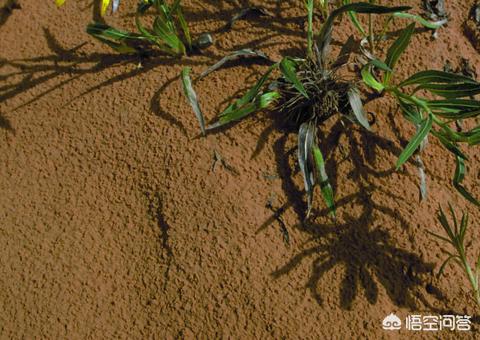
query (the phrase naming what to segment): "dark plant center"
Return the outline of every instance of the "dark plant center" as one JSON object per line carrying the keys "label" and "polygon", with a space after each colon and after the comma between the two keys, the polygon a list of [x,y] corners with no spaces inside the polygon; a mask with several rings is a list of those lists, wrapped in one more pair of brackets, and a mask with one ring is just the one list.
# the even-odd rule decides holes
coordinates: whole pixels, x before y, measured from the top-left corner
{"label": "dark plant center", "polygon": [[288,124],[293,124],[297,129],[302,123],[313,120],[315,124],[320,124],[332,116],[338,113],[345,114],[349,114],[351,110],[349,104],[347,92],[351,86],[348,82],[342,80],[332,71],[325,71],[314,60],[308,59],[298,65],[297,76],[304,87],[309,98],[307,98],[295,88],[293,84],[282,79],[279,84],[279,91],[281,95],[281,99],[277,108],[284,116]]}

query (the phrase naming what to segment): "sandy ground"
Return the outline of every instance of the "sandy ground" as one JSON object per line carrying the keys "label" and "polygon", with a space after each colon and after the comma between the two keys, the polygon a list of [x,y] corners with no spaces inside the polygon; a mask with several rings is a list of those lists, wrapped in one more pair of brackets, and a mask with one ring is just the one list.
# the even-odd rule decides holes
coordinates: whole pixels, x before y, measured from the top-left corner
{"label": "sandy ground", "polygon": [[[368,103],[368,110],[378,115],[371,134],[352,126],[343,127],[335,117],[321,129],[321,148],[327,156],[327,169],[335,189],[338,208],[337,224],[327,217],[318,191],[312,220],[301,223],[305,209],[301,175],[296,164],[296,135],[277,129],[275,114],[259,114],[223,131],[201,138],[195,117],[184,98],[178,76],[182,68],[189,65],[197,75],[228,52],[246,47],[262,50],[275,59],[285,55],[300,56],[305,42],[303,1],[250,1],[267,6],[275,18],[252,18],[236,23],[232,31],[221,30],[225,23],[246,1],[185,1],[185,11],[194,33],[212,32],[216,43],[202,54],[177,60],[166,57],[150,58],[139,68],[137,59],[117,55],[91,39],[83,31],[91,16],[87,1],[70,1],[59,11],[52,1],[20,0],[22,8],[1,19],[0,34],[0,339],[203,338],[375,339],[406,338],[473,338],[478,336],[478,311],[470,300],[468,282],[459,269],[451,265],[440,280],[434,276],[444,258],[440,245],[426,230],[441,232],[434,213],[448,202],[471,213],[471,259],[480,250],[479,211],[459,196],[451,186],[455,160],[433,139],[423,155],[428,174],[429,200],[419,203],[417,168],[411,163],[396,173],[394,163],[414,129],[403,120],[388,96]],[[428,31],[417,33],[401,62],[400,77],[427,68],[441,68],[448,59],[454,66],[465,56],[480,73],[480,56],[463,34],[462,24],[473,1],[446,1],[451,20],[434,41]],[[268,66],[256,61],[235,62],[195,85],[207,118],[211,119],[233,98],[250,86]],[[384,317],[393,312],[404,318],[409,314],[437,315],[453,313],[476,316],[472,333],[385,332],[380,326]],[[471,148],[466,186],[479,197],[480,157],[477,148]],[[131,29],[135,1],[122,1],[120,12],[106,20],[117,25]],[[289,243],[267,204],[270,200],[275,209],[285,209],[282,218],[288,230]],[[339,43],[355,31],[346,20],[337,29],[334,40]],[[419,13],[419,1],[390,1],[410,5]],[[214,153],[220,154],[228,166],[217,163],[213,169]],[[396,29],[406,25],[398,21]]]}

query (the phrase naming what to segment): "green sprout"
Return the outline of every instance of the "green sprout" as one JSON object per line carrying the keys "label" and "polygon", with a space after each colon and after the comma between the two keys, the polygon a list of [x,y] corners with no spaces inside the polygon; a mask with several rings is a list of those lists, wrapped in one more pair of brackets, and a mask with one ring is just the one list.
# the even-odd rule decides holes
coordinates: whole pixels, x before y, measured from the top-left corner
{"label": "green sprout", "polygon": [[459,224],[452,206],[449,203],[449,209],[451,213],[453,222],[453,230],[440,206],[438,218],[444,230],[446,235],[444,236],[432,232],[428,232],[437,238],[453,247],[454,253],[443,250],[444,253],[448,256],[439,269],[438,276],[442,275],[447,265],[452,261],[458,264],[464,271],[471,285],[473,297],[478,307],[480,307],[480,291],[479,287],[480,267],[480,255],[479,255],[474,269],[471,267],[467,258],[465,243],[465,239],[468,223],[468,214],[463,213]]}
{"label": "green sprout", "polygon": [[[313,31],[313,1],[309,0],[306,4],[308,15],[307,50],[305,58],[284,57],[280,62],[274,63],[250,90],[242,97],[231,104],[221,113],[213,124],[206,126],[194,94],[189,77],[188,70],[182,72],[184,91],[199,120],[202,131],[209,132],[242,119],[256,112],[267,109],[278,111],[288,124],[293,125],[298,129],[298,161],[303,176],[308,208],[306,216],[308,217],[312,209],[314,186],[319,185],[324,200],[331,216],[335,217],[334,193],[329,181],[317,134],[317,127],[335,114],[360,124],[365,128],[370,129],[362,104],[359,91],[355,83],[338,76],[338,67],[331,67],[328,61],[330,43],[332,38],[334,20],[343,13],[353,11],[358,13],[375,14],[395,13],[409,9],[409,7],[387,7],[364,3],[357,3],[343,6],[331,12],[317,35]],[[281,76],[273,82],[269,82],[275,69],[280,71]]]}
{"label": "green sprout", "polygon": [[[94,23],[87,26],[87,33],[104,43],[118,52],[123,53],[136,53],[143,52],[152,46],[167,54],[174,56],[179,56],[184,55],[194,47],[205,47],[200,44],[196,44],[192,43],[191,35],[181,7],[181,0],[176,0],[170,5],[164,0],[143,0],[138,5],[135,20],[138,33],[132,33],[123,31],[110,26],[104,23]],[[141,18],[152,7],[155,11],[156,15],[151,28],[146,28],[143,24]]]}
{"label": "green sprout", "polygon": [[[364,42],[369,45],[369,50],[363,49],[362,50],[369,59],[375,59],[375,51],[379,42],[384,39],[390,25],[393,21],[396,18],[412,20],[417,22],[426,28],[436,30],[446,24],[447,20],[445,19],[434,21],[428,21],[420,16],[405,12],[406,11],[400,11],[389,13],[383,25],[382,31],[377,35],[374,31],[374,20],[371,14],[368,15],[368,27],[366,30],[358,19],[357,15],[355,11],[349,11],[348,15],[353,25],[362,36],[362,47]],[[341,0],[344,5],[348,5],[351,4],[351,0]],[[377,0],[369,0],[369,4],[375,4]]]}
{"label": "green sprout", "polygon": [[[401,55],[408,46],[415,28],[415,24],[410,24],[391,45],[387,52],[385,63],[377,60],[375,64],[371,62],[363,68],[361,72],[363,81],[370,87],[381,94],[389,93],[396,99],[405,118],[414,124],[417,131],[399,157],[396,166],[398,170],[417,150],[421,151],[425,147],[430,134],[437,138],[445,148],[455,156],[456,162],[456,169],[453,179],[453,184],[459,193],[475,205],[480,206],[480,202],[470,194],[466,188],[461,184],[465,176],[465,162],[468,158],[459,147],[459,142],[472,146],[480,144],[480,125],[468,131],[458,131],[452,128],[452,124],[480,116],[480,101],[474,99],[474,96],[480,93],[480,83],[468,77],[458,74],[434,70],[421,71],[402,81],[397,85],[392,84],[392,79],[395,67]],[[374,69],[383,72],[383,78],[380,82],[374,74]],[[418,91],[427,92],[436,99],[429,99],[420,95]]]}

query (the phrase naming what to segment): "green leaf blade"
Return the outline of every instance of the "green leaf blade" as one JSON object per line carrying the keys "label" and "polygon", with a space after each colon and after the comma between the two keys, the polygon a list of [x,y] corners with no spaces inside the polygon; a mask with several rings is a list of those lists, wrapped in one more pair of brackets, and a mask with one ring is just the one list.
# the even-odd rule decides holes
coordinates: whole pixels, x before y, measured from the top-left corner
{"label": "green leaf blade", "polygon": [[[391,46],[388,50],[385,62],[388,67],[393,70],[398,60],[409,44],[415,29],[415,25],[416,24],[412,23],[404,29],[400,35],[397,39]],[[392,75],[392,72],[386,72],[384,80],[384,85],[388,84]]]}
{"label": "green leaf blade", "polygon": [[204,136],[206,134],[205,121],[204,116],[200,108],[195,90],[193,89],[192,82],[190,76],[190,68],[186,67],[182,71],[181,75],[184,93],[188,100],[195,114],[200,125],[201,131]]}
{"label": "green leaf blade", "polygon": [[397,170],[410,158],[420,145],[426,137],[432,128],[433,118],[432,114],[429,114],[427,118],[423,120],[417,131],[417,132],[408,144],[399,157],[396,164],[396,168]]}
{"label": "green leaf blade", "polygon": [[323,198],[331,214],[334,219],[336,215],[336,211],[334,199],[334,193],[327,174],[326,171],[324,158],[321,151],[316,143],[314,143],[313,148],[313,156],[317,171],[317,181],[320,186]]}
{"label": "green leaf blade", "polygon": [[287,57],[287,58],[282,59],[279,66],[280,70],[287,81],[291,82],[298,91],[304,96],[308,99],[309,97],[303,85],[298,78],[296,74],[296,64],[294,61]]}

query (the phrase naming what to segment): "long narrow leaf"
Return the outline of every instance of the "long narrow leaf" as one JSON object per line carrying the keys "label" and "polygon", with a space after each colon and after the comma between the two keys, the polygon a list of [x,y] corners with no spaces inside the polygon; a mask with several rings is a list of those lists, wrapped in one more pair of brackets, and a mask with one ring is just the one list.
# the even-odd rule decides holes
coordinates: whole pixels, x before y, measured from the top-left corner
{"label": "long narrow leaf", "polygon": [[[155,33],[162,42],[170,47],[172,51],[176,54],[184,54],[186,50],[184,45],[178,36],[172,24],[172,22],[166,21],[161,16],[157,16],[154,21],[153,28]],[[157,44],[159,39],[156,39]]]}
{"label": "long narrow leaf", "polygon": [[259,110],[254,102],[249,102],[243,106],[231,111],[228,115],[224,115],[219,117],[218,121],[206,127],[207,131],[216,129],[223,126],[239,120]]}
{"label": "long narrow leaf", "polygon": [[335,210],[334,195],[332,187],[329,181],[328,175],[327,175],[325,167],[325,162],[322,153],[315,141],[313,147],[313,155],[316,167],[317,173],[317,181],[320,186],[323,198],[332,216],[335,217],[336,213]]}
{"label": "long narrow leaf", "polygon": [[192,41],[190,32],[188,24],[183,14],[183,10],[179,4],[175,11],[176,15],[177,15],[178,21],[182,30],[189,49],[193,48],[192,47]]}
{"label": "long narrow leaf", "polygon": [[434,100],[428,101],[428,106],[433,109],[434,108],[442,108],[440,109],[449,108],[456,109],[459,111],[469,109],[475,110],[479,110],[480,108],[480,101],[476,100],[462,99],[451,99],[447,100]]}
{"label": "long narrow leaf", "polygon": [[471,78],[464,76],[459,74],[446,72],[435,70],[427,70],[416,73],[401,83],[400,82],[399,87],[415,84],[423,85],[425,84],[440,83],[444,83],[449,84],[456,83],[479,84]]}
{"label": "long narrow leaf", "polygon": [[401,7],[388,7],[365,3],[360,2],[360,3],[347,4],[338,8],[332,12],[323,25],[318,37],[317,44],[320,54],[320,58],[323,63],[325,63],[328,55],[330,43],[332,37],[333,25],[335,18],[343,13],[352,11],[354,12],[366,14],[382,14],[406,11],[410,9],[410,7],[403,6]]}
{"label": "long narrow leaf", "polygon": [[406,119],[419,126],[422,122],[422,117],[417,106],[413,105],[402,98],[398,98],[398,102],[403,114]]}
{"label": "long narrow leaf", "polygon": [[291,82],[297,90],[307,98],[309,98],[309,97],[303,85],[297,77],[296,72],[296,63],[292,60],[290,58],[286,57],[281,61],[279,66],[281,71],[285,78],[287,80]]}
{"label": "long narrow leaf", "polygon": [[187,67],[182,70],[182,81],[184,93],[188,100],[199,122],[201,131],[204,136],[206,132],[204,116],[200,108],[195,90],[193,89],[192,82],[190,76],[190,68]]}
{"label": "long narrow leaf", "polygon": [[459,257],[455,255],[451,255],[447,257],[447,258],[442,264],[438,272],[437,277],[439,277],[443,274],[446,267],[448,263],[452,260],[456,258],[458,258]]}
{"label": "long narrow leaf", "polygon": [[353,112],[356,119],[359,123],[361,125],[367,130],[371,130],[371,128],[366,115],[365,111],[364,111],[362,102],[360,96],[359,91],[355,88],[352,87],[348,92],[348,96],[349,102]]}
{"label": "long narrow leaf", "polygon": [[455,98],[471,97],[480,94],[480,83],[468,83],[440,84],[431,83],[427,84],[423,84],[417,87],[417,90],[422,89],[427,90],[434,94],[448,99],[450,98],[454,99]]}
{"label": "long narrow leaf", "polygon": [[227,107],[219,116],[227,116],[236,110],[240,108],[250,102],[254,100],[260,93],[262,87],[270,76],[270,75],[273,70],[277,65],[276,64],[271,66],[268,70],[260,79],[244,96],[237,100],[232,104]]}
{"label": "long narrow leaf", "polygon": [[313,53],[313,20],[314,4],[314,0],[307,0],[306,4],[307,10],[307,23],[308,21],[307,30],[307,52],[310,57]]}
{"label": "long narrow leaf", "polygon": [[132,40],[142,40],[142,38],[138,35],[117,29],[105,24],[101,23],[92,23],[87,26],[86,32],[91,35],[96,35],[101,36],[105,38],[117,41]]}
{"label": "long narrow leaf", "polygon": [[467,156],[459,149],[459,147],[452,142],[441,133],[437,132],[433,129],[432,128],[431,133],[436,137],[437,137],[444,146],[444,147],[455,155],[460,157],[466,160],[468,160]]}
{"label": "long narrow leaf", "polygon": [[480,206],[480,202],[469,193],[466,189],[461,183],[464,179],[465,175],[465,166],[464,159],[461,159],[463,158],[457,156],[456,159],[456,168],[453,180],[453,185],[462,196],[472,203],[478,206]]}
{"label": "long narrow leaf", "polygon": [[377,80],[373,75],[371,72],[370,67],[369,65],[364,66],[361,71],[362,80],[369,86],[374,89],[379,93],[380,93],[385,89],[383,85],[379,82]]}
{"label": "long narrow leaf", "polygon": [[300,169],[303,175],[305,189],[307,196],[307,203],[308,207],[307,216],[308,217],[312,207],[313,194],[314,180],[314,175],[313,170],[310,163],[310,158],[312,155],[312,148],[314,140],[315,131],[316,131],[315,127],[311,122],[306,122],[301,125],[299,129],[298,140],[298,158]]}
{"label": "long narrow leaf", "polygon": [[422,122],[417,131],[417,132],[408,144],[399,157],[397,161],[396,166],[397,170],[408,160],[426,137],[430,131],[432,127],[433,119],[432,114],[429,114],[427,118]]}
{"label": "long narrow leaf", "polygon": [[[349,11],[348,14],[352,23],[359,31],[364,38],[365,36],[366,38],[367,34],[363,27],[359,21],[357,17],[355,12],[351,11]],[[349,4],[352,2],[349,0],[344,0],[343,3],[345,5]]]}
{"label": "long narrow leaf", "polygon": [[446,24],[448,20],[446,19],[435,21],[430,21],[426,20],[420,16],[404,12],[397,12],[399,13],[394,13],[393,16],[398,18],[415,20],[423,26],[430,29],[437,29],[441,27]]}
{"label": "long narrow leaf", "polygon": [[207,127],[206,130],[211,130],[241,119],[252,113],[265,108],[275,101],[280,95],[275,91],[268,92],[264,94],[261,94],[261,89],[269,77],[272,71],[278,65],[274,64],[269,69],[253,87],[242,97],[231,104],[220,114],[217,122]]}
{"label": "long narrow leaf", "polygon": [[225,63],[244,57],[256,57],[271,61],[263,52],[250,49],[243,49],[235,51],[224,57],[219,61],[200,74],[199,78],[202,78],[215,71],[222,67]]}
{"label": "long narrow leaf", "polygon": [[[413,23],[404,29],[400,35],[387,51],[386,64],[393,70],[398,60],[409,44],[415,28],[415,24]],[[386,72],[384,79],[384,85],[389,84],[392,72]]]}

